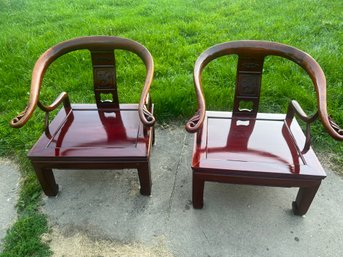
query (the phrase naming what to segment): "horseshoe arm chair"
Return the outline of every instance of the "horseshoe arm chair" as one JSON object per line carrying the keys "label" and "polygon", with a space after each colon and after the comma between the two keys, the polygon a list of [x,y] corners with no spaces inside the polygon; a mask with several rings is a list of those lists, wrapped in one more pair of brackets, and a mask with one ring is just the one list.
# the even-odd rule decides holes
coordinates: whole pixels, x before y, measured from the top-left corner
{"label": "horseshoe arm chair", "polygon": [[[46,113],[45,126],[45,131],[29,152],[28,157],[31,161],[44,192],[47,196],[55,196],[58,192],[58,186],[55,181],[52,169],[122,169],[126,168],[137,169],[141,187],[140,192],[144,195],[151,195],[151,182],[149,161],[150,151],[154,136],[154,127],[155,119],[153,115],[153,106],[148,93],[153,77],[154,64],[152,56],[144,46],[132,40],[117,37],[103,36],[90,36],[77,38],[60,43],[47,50],[37,61],[33,70],[29,103],[25,110],[10,122],[12,127],[20,129],[30,118],[37,106]],[[51,63],[61,56],[70,52],[85,49],[90,51],[93,69],[95,104],[70,104],[67,92],[62,92],[52,104],[47,106],[43,105],[39,98],[42,81],[45,73]],[[119,103],[117,90],[115,53],[117,49],[131,52],[139,56],[146,67],[146,77],[139,104],[125,104]],[[64,105],[50,124],[49,120],[49,113],[62,104]],[[102,100],[105,95],[107,100]]]}
{"label": "horseshoe arm chair", "polygon": [[[299,189],[296,199],[292,204],[294,215],[305,215],[320,185],[326,174],[311,147],[310,124],[319,118],[328,133],[336,140],[343,141],[343,131],[329,116],[327,112],[326,91],[326,82],[324,74],[321,68],[313,58],[304,52],[293,47],[277,43],[262,41],[234,41],[213,46],[202,53],[195,63],[194,74],[194,81],[198,104],[198,109],[196,113],[186,124],[186,130],[191,133],[195,133],[195,140],[192,160],[193,180],[193,186],[192,195],[194,208],[203,208],[204,181],[240,184],[285,187],[298,187]],[[287,114],[258,113],[264,57],[273,55],[286,58],[300,65],[310,77],[314,85],[317,95],[318,111],[312,116],[307,116],[296,100],[290,101]],[[219,57],[233,54],[238,56],[237,72],[233,112],[224,112],[206,111],[205,99],[203,95],[201,78],[203,70],[209,62]],[[304,134],[294,116],[306,124],[306,130]],[[245,109],[247,105],[252,108]]]}

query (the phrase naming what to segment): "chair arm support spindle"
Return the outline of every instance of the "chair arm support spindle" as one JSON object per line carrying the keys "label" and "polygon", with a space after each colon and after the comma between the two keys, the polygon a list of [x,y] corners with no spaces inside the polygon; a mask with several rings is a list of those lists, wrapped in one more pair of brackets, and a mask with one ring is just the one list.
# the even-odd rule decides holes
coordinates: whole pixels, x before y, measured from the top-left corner
{"label": "chair arm support spindle", "polygon": [[315,121],[319,116],[318,112],[317,112],[313,115],[309,117],[304,111],[300,105],[296,100],[292,100],[289,104],[287,114],[286,119],[291,119],[293,118],[295,114],[304,122],[307,123],[311,123]]}
{"label": "chair arm support spindle", "polygon": [[46,112],[50,112],[54,110],[62,103],[63,103],[65,108],[68,109],[70,109],[71,108],[69,98],[67,93],[66,92],[62,92],[54,101],[53,103],[52,103],[48,106],[43,105],[39,100],[37,104],[40,109]]}
{"label": "chair arm support spindle", "polygon": [[301,151],[303,154],[307,152],[310,148],[311,142],[311,123],[313,123],[317,118],[318,120],[319,115],[318,111],[313,115],[312,116],[308,116],[304,111],[300,105],[296,100],[292,100],[289,104],[287,113],[286,117],[286,121],[289,127],[295,115],[299,118],[304,122],[306,123],[306,130],[305,134],[306,138],[304,146],[302,151]]}

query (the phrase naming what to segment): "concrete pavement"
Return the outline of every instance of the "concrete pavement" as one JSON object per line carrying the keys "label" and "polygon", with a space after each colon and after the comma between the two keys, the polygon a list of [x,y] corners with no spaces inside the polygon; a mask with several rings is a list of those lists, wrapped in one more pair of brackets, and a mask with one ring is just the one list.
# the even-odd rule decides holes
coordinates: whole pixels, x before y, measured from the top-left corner
{"label": "concrete pavement", "polygon": [[[136,170],[108,171],[62,170],[54,171],[61,190],[58,196],[53,198],[43,197],[42,210],[47,216],[52,229],[51,233],[42,238],[50,245],[56,256],[212,256],[327,256],[338,257],[343,256],[343,178],[326,169],[328,176],[323,182],[306,217],[295,217],[291,211],[291,202],[296,198],[297,188],[279,188],[233,185],[214,183],[205,183],[205,207],[201,210],[193,210],[191,200],[191,172],[190,165],[193,137],[185,132],[182,127],[170,125],[157,129],[156,140],[151,159],[151,167],[153,184],[151,197],[140,196],[139,183]],[[9,161],[0,160],[0,239],[4,237],[6,231],[16,218],[15,204],[17,200],[19,173],[17,167]]]}
{"label": "concrete pavement", "polygon": [[19,185],[19,179],[20,175],[17,167],[13,163],[9,161],[4,159],[0,159],[0,253],[2,250],[2,239],[5,237],[7,229],[12,225],[16,218],[17,213],[15,207],[17,200]]}
{"label": "concrete pavement", "polygon": [[[297,188],[276,188],[209,183],[205,183],[205,207],[201,210],[193,210],[191,202],[191,189],[192,175],[190,165],[193,136],[188,134],[180,127],[171,125],[164,129],[157,129],[156,140],[151,159],[151,167],[153,184],[151,198],[139,195],[139,182],[136,170],[110,171],[61,170],[54,173],[61,190],[56,198],[43,197],[42,211],[47,214],[51,226],[67,241],[80,234],[93,242],[109,242],[124,244],[138,243],[147,246],[153,246],[163,241],[164,246],[172,256],[283,256],[343,256],[343,178],[327,169],[328,176],[323,182],[306,217],[295,217],[291,211],[291,202],[296,198]],[[53,245],[61,248],[62,240],[52,237],[48,241]],[[69,257],[67,249],[58,252]]]}

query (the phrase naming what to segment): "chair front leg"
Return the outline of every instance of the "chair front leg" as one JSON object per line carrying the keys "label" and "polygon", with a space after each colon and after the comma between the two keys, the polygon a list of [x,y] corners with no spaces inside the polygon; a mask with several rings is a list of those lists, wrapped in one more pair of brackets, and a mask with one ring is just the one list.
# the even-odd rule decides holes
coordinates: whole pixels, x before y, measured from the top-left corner
{"label": "chair front leg", "polygon": [[318,190],[321,183],[322,182],[317,182],[319,183],[315,185],[310,187],[303,187],[299,188],[299,189],[296,199],[292,204],[293,213],[296,215],[305,215],[307,212]]}
{"label": "chair front leg", "polygon": [[193,169],[193,175],[192,184],[193,182],[192,191],[192,198],[193,208],[198,209],[202,209],[203,207],[203,202],[204,186],[205,180],[196,174],[196,173]]}
{"label": "chair front leg", "polygon": [[140,164],[138,168],[138,172],[140,184],[140,193],[147,196],[151,195],[151,187],[152,181],[151,183],[150,166],[149,161],[145,162],[147,163]]}
{"label": "chair front leg", "polygon": [[45,194],[45,195],[50,196],[55,196],[58,194],[58,190],[59,190],[58,184],[56,184],[52,169],[48,168],[44,168],[39,165],[33,163],[33,165],[36,175]]}

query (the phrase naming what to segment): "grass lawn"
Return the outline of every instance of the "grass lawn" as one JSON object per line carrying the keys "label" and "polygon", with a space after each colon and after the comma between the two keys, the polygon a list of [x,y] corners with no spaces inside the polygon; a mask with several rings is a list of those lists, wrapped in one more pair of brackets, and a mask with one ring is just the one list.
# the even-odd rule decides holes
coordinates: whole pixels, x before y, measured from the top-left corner
{"label": "grass lawn", "polygon": [[[46,49],[59,42],[79,36],[94,35],[112,35],[130,38],[144,44],[153,55],[155,63],[155,78],[150,92],[156,107],[155,112],[158,121],[183,120],[192,116],[196,109],[196,100],[193,85],[192,73],[194,63],[199,54],[212,45],[227,41],[245,39],[257,39],[275,41],[291,45],[301,49],[313,56],[323,68],[328,81],[328,109],[337,123],[343,126],[343,94],[342,75],[343,53],[343,0],[234,0],[228,1],[202,0],[98,0],[51,1],[31,0],[0,0],[0,156],[14,159],[21,164],[23,179],[18,207],[18,221],[9,231],[5,241],[5,250],[0,256],[50,256],[49,248],[40,242],[39,236],[48,229],[46,219],[38,210],[40,202],[40,188],[25,155],[42,131],[44,115],[38,110],[24,128],[17,130],[9,127],[8,121],[23,110],[27,102],[32,69],[36,60]],[[297,99],[308,113],[316,111],[316,97],[310,80],[296,65],[277,58],[268,58],[265,63],[260,110],[267,112],[285,111],[290,99]],[[89,52],[67,55],[52,65],[47,74],[41,93],[45,103],[50,103],[62,91],[68,91],[72,102],[93,102],[91,66]],[[235,57],[223,57],[210,64],[204,74],[205,92],[208,110],[231,110],[235,71]],[[121,102],[138,102],[144,73],[137,57],[120,52],[117,54],[119,95]],[[332,140],[323,130],[320,122],[316,122],[313,128],[314,147],[319,151],[329,153],[338,170],[343,164],[343,144]]]}

